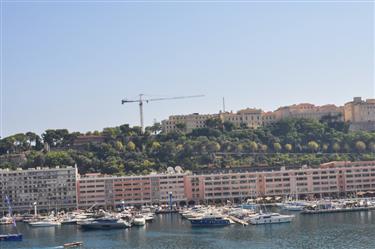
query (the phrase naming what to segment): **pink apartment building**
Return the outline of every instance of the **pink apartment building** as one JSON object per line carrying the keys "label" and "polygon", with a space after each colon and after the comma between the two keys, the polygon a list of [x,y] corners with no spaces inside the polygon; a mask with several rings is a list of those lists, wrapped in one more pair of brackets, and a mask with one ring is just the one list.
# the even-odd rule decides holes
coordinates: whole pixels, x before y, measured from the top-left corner
{"label": "pink apartment building", "polygon": [[235,172],[235,170],[219,173],[192,174],[188,172],[184,173],[153,174],[144,176],[127,176],[119,177],[90,174],[80,178],[78,185],[79,208],[87,208],[95,203],[100,206],[109,207],[120,206],[123,202],[127,205],[137,205],[159,203],[163,204],[168,203],[169,193],[172,192],[173,201],[178,204],[188,203],[219,202],[228,200],[237,201],[263,196],[278,196],[295,195],[307,197],[331,195],[339,195],[364,191],[375,190],[375,161],[364,161],[362,162],[331,162],[323,164],[316,168],[304,166],[298,169],[287,169],[281,166],[280,170],[264,171],[251,171],[250,167],[248,171]]}
{"label": "pink apartment building", "polygon": [[169,194],[172,193],[173,201],[179,203],[186,200],[185,189],[186,173],[175,173],[173,174],[155,174],[135,176],[110,176],[98,174],[88,174],[80,177],[79,179],[78,190],[79,208],[87,208],[95,204],[100,207],[108,208],[112,208],[123,205],[140,205],[158,203],[168,203],[169,199]]}

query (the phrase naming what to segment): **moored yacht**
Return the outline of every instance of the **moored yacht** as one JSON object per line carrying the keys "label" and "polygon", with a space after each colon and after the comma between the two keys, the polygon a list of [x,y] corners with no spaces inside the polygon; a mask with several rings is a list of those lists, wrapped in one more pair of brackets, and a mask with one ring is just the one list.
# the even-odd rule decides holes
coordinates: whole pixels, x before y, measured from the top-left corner
{"label": "moored yacht", "polygon": [[33,227],[50,227],[57,226],[61,225],[61,223],[55,220],[49,219],[44,219],[44,220],[29,222],[28,224]]}
{"label": "moored yacht", "polygon": [[103,217],[101,218],[93,219],[89,219],[82,221],[80,221],[76,224],[80,225],[81,228],[86,229],[120,229],[127,228],[131,226],[127,221],[121,219],[109,217]]}
{"label": "moored yacht", "polygon": [[146,222],[146,220],[144,216],[140,214],[139,214],[135,216],[133,220],[133,224],[137,226],[144,226]]}
{"label": "moored yacht", "polygon": [[219,214],[209,213],[197,218],[192,218],[188,220],[190,221],[192,226],[209,226],[207,227],[214,226],[223,226],[230,225],[231,223],[230,219],[227,218]]}
{"label": "moored yacht", "polygon": [[0,225],[4,225],[13,224],[13,218],[8,216],[5,216],[1,218],[0,221]]}
{"label": "moored yacht", "polygon": [[284,223],[291,222],[294,218],[296,216],[292,215],[284,215],[277,213],[261,213],[257,215],[255,215],[253,216],[248,219],[248,222],[255,225],[262,224],[267,224]]}

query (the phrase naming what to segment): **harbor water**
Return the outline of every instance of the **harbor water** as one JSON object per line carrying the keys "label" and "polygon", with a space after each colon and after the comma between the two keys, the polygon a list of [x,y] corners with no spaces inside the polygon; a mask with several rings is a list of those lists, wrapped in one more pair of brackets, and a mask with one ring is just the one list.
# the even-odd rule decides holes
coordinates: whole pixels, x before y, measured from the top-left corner
{"label": "harbor water", "polygon": [[[241,249],[292,249],[297,248],[310,249],[340,249],[344,248],[361,249],[375,249],[375,211],[363,211],[359,212],[306,215],[297,214],[292,223],[242,226],[237,224],[224,227],[203,228],[197,227],[192,228],[189,221],[181,218],[180,214],[170,214],[158,215],[152,223],[148,223],[143,227],[136,227],[120,230],[101,230],[85,231],[74,225],[64,225],[57,227],[33,228],[24,223],[17,223],[17,230],[24,235],[24,240],[20,242],[0,242],[0,249],[12,249],[21,248],[34,249],[61,248],[64,243],[79,241],[83,241],[84,245],[80,248],[99,249],[131,248],[138,249]],[[0,226],[0,234],[15,232],[11,225]]]}

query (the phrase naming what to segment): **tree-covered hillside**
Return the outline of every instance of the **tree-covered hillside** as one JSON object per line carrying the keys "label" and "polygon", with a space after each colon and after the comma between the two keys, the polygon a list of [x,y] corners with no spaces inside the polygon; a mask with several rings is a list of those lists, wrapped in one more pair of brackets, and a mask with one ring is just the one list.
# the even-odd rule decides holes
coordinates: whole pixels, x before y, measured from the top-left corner
{"label": "tree-covered hillside", "polygon": [[[0,140],[0,167],[5,168],[65,165],[72,165],[77,164],[81,173],[92,172],[100,172],[112,174],[130,174],[164,170],[169,166],[181,165],[185,169],[193,170],[207,167],[272,166],[299,166],[304,164],[313,165],[334,160],[375,160],[375,132],[348,132],[348,125],[333,118],[328,117],[318,121],[303,119],[289,119],[280,121],[269,126],[256,129],[251,129],[244,127],[236,130],[230,122],[222,123],[218,120],[210,120],[206,122],[207,128],[196,129],[186,135],[184,131],[184,125],[179,125],[180,132],[165,134],[160,133],[160,123],[148,128],[143,135],[140,128],[127,125],[104,129],[100,132],[89,132],[85,135],[95,135],[104,137],[103,142],[97,143],[89,143],[78,146],[74,143],[78,136],[84,135],[77,132],[69,133],[66,129],[52,130],[47,130],[40,136],[34,133],[17,134]],[[13,160],[18,157],[24,160]]]}

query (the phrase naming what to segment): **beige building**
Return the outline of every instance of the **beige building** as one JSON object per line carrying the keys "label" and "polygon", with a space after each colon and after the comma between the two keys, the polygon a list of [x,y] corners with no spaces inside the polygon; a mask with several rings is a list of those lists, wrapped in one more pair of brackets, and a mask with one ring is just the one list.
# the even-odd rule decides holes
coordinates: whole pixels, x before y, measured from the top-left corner
{"label": "beige building", "polygon": [[219,114],[206,114],[192,113],[194,114],[184,115],[174,115],[169,117],[168,120],[163,120],[162,123],[162,131],[166,133],[174,131],[179,130],[178,125],[179,124],[184,124],[186,127],[184,131],[187,132],[191,132],[193,129],[206,127],[205,126],[205,122],[207,119],[214,118],[219,118]]}
{"label": "beige building", "polygon": [[347,103],[343,106],[338,106],[330,104],[318,106],[308,103],[304,103],[281,107],[272,112],[264,112],[260,109],[246,108],[235,113],[233,112],[226,112],[215,114],[200,114],[196,113],[187,115],[178,115],[170,116],[168,120],[162,121],[162,130],[166,133],[178,130],[178,124],[184,124],[186,127],[185,132],[191,132],[193,129],[205,127],[205,120],[212,118],[220,118],[223,122],[226,121],[232,122],[236,127],[240,127],[243,124],[251,128],[256,128],[287,118],[303,118],[316,120],[320,120],[325,116],[338,117],[339,120],[349,122],[351,130],[375,130],[375,99],[370,99],[362,100],[361,97],[355,97],[352,101]]}
{"label": "beige building", "polygon": [[362,100],[361,97],[355,97],[352,101],[345,104],[344,109],[344,115],[345,121],[350,122],[350,130],[356,131],[357,130],[375,130],[375,99],[366,99],[366,101]]}
{"label": "beige building", "polygon": [[345,104],[344,109],[344,115],[345,121],[350,122],[350,130],[356,131],[361,130],[375,130],[375,99],[366,99],[366,101],[362,100],[361,97],[355,97],[352,101]]}
{"label": "beige building", "polygon": [[190,132],[194,129],[207,127],[205,125],[206,120],[211,119],[219,118],[223,123],[227,121],[233,123],[236,127],[240,127],[241,125],[245,125],[250,128],[257,128],[264,125],[274,122],[276,119],[276,115],[271,112],[264,113],[261,109],[247,108],[234,113],[235,112],[221,112],[218,114],[203,114],[195,113],[187,115],[175,115],[171,116],[166,120],[162,121],[162,130],[166,133],[174,131],[179,130],[178,124],[184,124],[186,127],[185,132]]}
{"label": "beige building", "polygon": [[228,121],[232,123],[237,127],[240,127],[241,125],[245,125],[250,128],[258,128],[258,127],[263,125],[262,118],[262,113],[263,113],[261,109],[246,108],[246,109],[241,110],[236,113],[229,112],[221,113],[220,114],[221,119],[223,122]]}
{"label": "beige building", "polygon": [[375,99],[366,99],[366,101],[362,100],[361,97],[355,97],[352,101],[345,104],[344,109],[345,117],[345,121],[356,123],[357,122],[368,122],[375,121]]}
{"label": "beige building", "polygon": [[306,103],[299,104],[288,106],[278,108],[274,113],[277,120],[288,118],[304,118],[309,119],[320,120],[322,117],[330,115],[331,116],[338,116],[342,121],[344,112],[343,107],[338,107],[334,105],[330,105],[316,106],[312,104]]}

